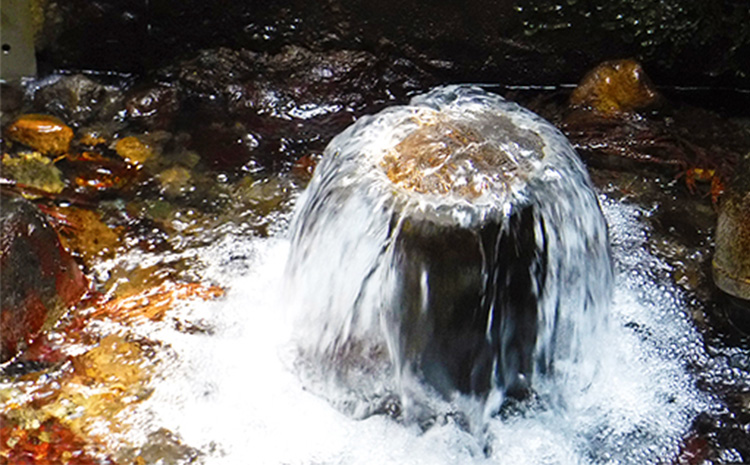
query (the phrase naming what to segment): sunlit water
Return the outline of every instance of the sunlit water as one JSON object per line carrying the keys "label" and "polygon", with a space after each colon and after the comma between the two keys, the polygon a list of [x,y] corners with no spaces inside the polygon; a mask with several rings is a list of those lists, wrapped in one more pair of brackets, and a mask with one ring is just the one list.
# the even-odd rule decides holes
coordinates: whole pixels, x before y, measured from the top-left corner
{"label": "sunlit water", "polygon": [[[205,279],[216,281],[229,290],[223,300],[185,305],[174,317],[194,321],[212,331],[190,335],[163,324],[144,325],[136,330],[164,343],[158,353],[163,367],[151,398],[138,407],[138,413],[129,418],[135,425],[127,442],[144,442],[151,431],[165,427],[202,452],[207,464],[420,464],[560,464],[671,463],[698,413],[720,408],[716,401],[698,390],[688,365],[703,354],[700,337],[689,321],[680,293],[670,284],[659,279],[667,265],[647,252],[648,231],[638,207],[599,198],[608,224],[616,273],[613,301],[607,312],[608,324],[585,327],[586,343],[577,348],[574,367],[563,367],[563,375],[536,379],[533,389],[543,395],[509,406],[496,415],[480,399],[458,396],[448,399],[424,388],[420,401],[431,405],[437,414],[463,412],[470,420],[470,426],[450,415],[438,415],[432,425],[396,421],[386,415],[362,415],[361,409],[347,410],[346,405],[365,391],[332,389],[300,365],[300,314],[290,306],[290,294],[302,291],[286,283],[290,243],[285,230],[266,240],[230,234],[200,252]],[[364,373],[362,382],[401,393],[398,380],[391,385],[376,366]],[[372,251],[364,247],[350,252],[352,262]],[[310,339],[321,341],[315,324],[310,324]],[[339,285],[346,291],[345,282],[357,274],[341,275]],[[381,327],[365,319],[364,329]]]}

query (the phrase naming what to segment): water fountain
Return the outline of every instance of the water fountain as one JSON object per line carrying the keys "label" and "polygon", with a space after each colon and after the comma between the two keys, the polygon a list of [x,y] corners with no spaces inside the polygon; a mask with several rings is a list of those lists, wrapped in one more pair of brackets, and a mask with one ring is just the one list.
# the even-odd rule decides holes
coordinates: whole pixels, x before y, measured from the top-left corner
{"label": "water fountain", "polygon": [[607,309],[611,296],[612,269],[605,221],[583,165],[563,135],[550,124],[520,106],[471,86],[448,86],[413,99],[409,105],[394,107],[359,121],[331,141],[309,187],[298,205],[292,228],[292,247],[288,267],[291,307],[302,323],[299,338],[302,356],[330,386],[345,385],[345,409],[360,417],[379,410],[376,399],[398,397],[396,415],[406,406],[405,417],[424,415],[420,392],[426,384],[448,400],[462,394],[489,400],[483,414],[494,414],[506,397],[521,398],[541,393],[597,351],[588,344],[594,333],[606,330]]}
{"label": "water fountain", "polygon": [[[609,185],[593,170],[599,191],[595,193],[580,162],[560,133],[536,116],[495,95],[461,86],[439,89],[360,121],[333,140],[308,190],[296,199],[297,187],[257,173],[248,174],[254,188],[270,186],[279,200],[247,221],[248,203],[229,203],[219,228],[201,228],[198,222],[174,235],[180,246],[169,252],[134,248],[98,263],[93,271],[99,282],[122,266],[131,280],[139,271],[151,275],[155,263],[190,261],[190,275],[224,289],[222,298],[174,302],[148,318],[132,319],[145,304],[161,304],[151,288],[121,315],[122,305],[78,309],[91,344],[65,339],[65,332],[51,333],[75,362],[52,366],[34,378],[3,378],[4,408],[12,412],[17,404],[40,405],[16,410],[52,416],[95,436],[117,463],[294,464],[505,464],[539,465],[668,464],[693,459],[701,424],[718,418],[739,432],[744,427],[719,389],[727,385],[736,393],[750,386],[747,357],[742,348],[706,342],[696,328],[695,305],[671,277],[673,263],[661,258],[653,209],[643,199],[631,201],[619,190],[631,184]],[[711,452],[715,464],[742,460],[742,439],[731,438]],[[129,381],[89,384],[77,372],[88,366],[102,368],[92,373],[103,379],[121,368]],[[112,391],[129,400],[113,413],[99,416],[100,406],[112,406]],[[221,179],[227,200],[247,185]],[[181,228],[190,225],[187,206],[170,223]],[[112,361],[102,355],[121,348]],[[287,224],[294,201],[297,215]],[[257,219],[263,228],[246,227]]]}

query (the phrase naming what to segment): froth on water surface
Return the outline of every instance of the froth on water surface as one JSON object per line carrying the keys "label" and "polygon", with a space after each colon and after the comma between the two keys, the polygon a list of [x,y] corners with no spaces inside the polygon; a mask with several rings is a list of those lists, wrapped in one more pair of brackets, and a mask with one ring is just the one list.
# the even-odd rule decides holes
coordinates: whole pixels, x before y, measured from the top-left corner
{"label": "froth on water surface", "polygon": [[[393,421],[388,415],[373,415],[361,420],[345,415],[331,405],[348,402],[348,394],[339,390],[327,391],[327,399],[321,398],[319,380],[299,380],[294,366],[299,360],[287,329],[288,321],[278,293],[290,244],[284,239],[251,240],[235,237],[208,247],[201,255],[209,263],[222,264],[239,246],[246,250],[246,274],[240,274],[232,267],[218,266],[212,272],[230,288],[224,300],[193,309],[215,327],[213,336],[187,335],[164,328],[160,338],[171,346],[170,368],[150,400],[142,406],[145,425],[162,425],[177,433],[185,442],[201,449],[206,464],[334,464],[560,464],[669,464],[678,453],[682,440],[698,413],[722,407],[698,390],[687,366],[693,357],[702,357],[700,338],[687,319],[679,292],[665,282],[654,281],[655,271],[668,265],[651,255],[646,244],[648,230],[641,222],[642,210],[605,199],[602,204],[610,228],[617,271],[611,331],[595,333],[590,344],[597,352],[581,360],[583,370],[594,371],[587,384],[556,383],[558,402],[552,405],[537,398],[511,404],[474,431],[467,431],[460,418],[444,414],[425,428]],[[470,414],[471,402],[448,402],[435,392],[426,394],[428,402],[445,413],[462,409]],[[376,374],[362,367],[364,384]]]}

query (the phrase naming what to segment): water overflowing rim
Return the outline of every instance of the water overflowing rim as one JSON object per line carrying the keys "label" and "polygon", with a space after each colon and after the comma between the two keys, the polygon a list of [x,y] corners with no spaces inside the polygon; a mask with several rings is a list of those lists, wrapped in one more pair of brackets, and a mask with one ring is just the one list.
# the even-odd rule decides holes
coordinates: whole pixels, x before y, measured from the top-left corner
{"label": "water overflowing rim", "polygon": [[[535,180],[542,180],[552,171],[566,170],[579,162],[573,148],[561,133],[548,122],[532,112],[497,95],[469,85],[453,85],[438,88],[414,98],[406,105],[390,107],[377,114],[363,117],[333,140],[326,150],[326,158],[335,158],[346,164],[351,164],[352,177],[380,195],[393,198],[395,208],[407,210],[416,217],[440,223],[456,223],[464,225],[484,224],[488,219],[507,217],[516,207],[530,203],[528,184]],[[514,131],[530,134],[539,139],[539,151],[524,159],[525,164],[520,176],[516,176],[501,189],[493,188],[472,199],[450,193],[442,194],[415,191],[393,183],[381,165],[383,158],[419,127],[419,122],[438,114],[449,121],[468,121],[467,116],[485,115],[494,113],[507,120]],[[492,135],[482,134],[485,139],[492,142]]]}

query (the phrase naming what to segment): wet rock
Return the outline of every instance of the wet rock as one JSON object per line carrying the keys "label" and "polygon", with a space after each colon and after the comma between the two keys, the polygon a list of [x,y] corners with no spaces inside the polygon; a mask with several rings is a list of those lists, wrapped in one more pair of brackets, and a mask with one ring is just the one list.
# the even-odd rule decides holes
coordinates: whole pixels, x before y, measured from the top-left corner
{"label": "wet rock", "polygon": [[107,86],[81,74],[68,75],[56,76],[47,80],[41,81],[33,95],[32,104],[36,111],[47,113],[57,116],[73,126],[78,127],[96,120],[112,119],[121,106],[119,90],[113,86]]}
{"label": "wet rock", "polygon": [[118,452],[118,459],[121,459],[122,463],[161,463],[173,465],[185,463],[200,463],[203,453],[183,443],[180,437],[168,430],[162,428],[149,434],[145,445],[137,449],[127,449]]}
{"label": "wet rock", "polygon": [[647,109],[656,105],[661,98],[659,93],[644,71],[640,63],[634,60],[617,60],[602,63],[586,74],[578,86],[571,95],[570,99],[571,105],[587,107],[606,117],[613,117]]}
{"label": "wet rock", "polygon": [[[429,75],[407,60],[391,61],[366,52],[349,50],[316,52],[297,46],[288,46],[274,54],[231,50],[224,48],[200,52],[196,57],[159,71],[157,80],[169,83],[180,91],[181,108],[180,127],[192,135],[190,148],[198,152],[208,165],[216,169],[232,169],[253,161],[261,166],[275,168],[291,166],[295,159],[323,149],[325,142],[336,133],[355,120],[358,114],[389,101],[402,99],[412,91],[428,85],[431,81]],[[234,119],[227,123],[227,114]]]}
{"label": "wet rock", "polygon": [[333,0],[320,4],[287,0],[265,4],[243,2],[210,4],[197,0],[166,0],[158,5],[110,0],[74,0],[58,6],[61,31],[39,58],[42,64],[52,68],[115,70],[138,72],[170,61],[190,51],[223,46],[271,53],[290,43],[320,50],[348,48],[375,51],[385,47],[457,80],[475,82],[480,79],[506,83],[533,84],[575,82],[591,65],[613,57],[638,57],[661,81],[676,84],[745,86],[750,50],[750,12],[742,1],[724,0],[697,3],[689,0],[631,0],[595,5],[582,1],[530,0],[522,2],[493,2],[485,0],[437,4],[411,0],[395,1]]}
{"label": "wet rock", "polygon": [[126,113],[128,121],[140,127],[152,130],[157,129],[166,129],[170,127],[179,107],[179,103],[176,89],[171,86],[157,84],[136,89],[129,91],[125,97],[125,103]]}
{"label": "wet rock", "polygon": [[38,152],[22,152],[14,156],[8,154],[4,154],[2,159],[3,175],[19,184],[37,189],[41,191],[53,194],[60,193],[66,186],[62,179],[62,173],[53,163],[51,159],[42,155]]}
{"label": "wet rock", "polygon": [[161,186],[161,190],[168,198],[174,198],[179,196],[191,188],[191,180],[192,176],[190,170],[182,166],[172,166],[159,173],[157,178]]}
{"label": "wet rock", "polygon": [[78,137],[76,142],[79,147],[89,148],[93,148],[101,145],[105,145],[111,135],[106,127],[99,125],[95,125],[89,127],[83,128],[78,131]]}
{"label": "wet rock", "polygon": [[9,139],[29,147],[46,155],[58,155],[67,152],[74,134],[72,129],[59,119],[53,116],[40,114],[27,114],[18,118],[6,128],[5,133]]}
{"label": "wet rock", "polygon": [[133,136],[129,136],[116,141],[115,150],[124,160],[133,165],[143,165],[148,160],[154,156],[154,151],[150,145],[142,141],[137,137]]}
{"label": "wet rock", "polygon": [[41,213],[29,202],[18,197],[2,195],[2,206],[0,249],[1,296],[2,307],[0,311],[0,361],[6,361],[17,353],[47,325],[53,323],[66,308],[76,303],[87,292],[87,283],[80,269],[73,259],[62,247],[55,232]]}
{"label": "wet rock", "polygon": [[113,258],[117,250],[122,244],[123,227],[110,226],[103,221],[101,214],[92,210],[70,206],[63,207],[52,207],[48,211],[60,225],[60,238],[65,248],[78,257],[91,269],[101,259]]}
{"label": "wet rock", "polygon": [[750,166],[750,153],[744,157],[721,201],[715,240],[715,250],[713,262],[713,273],[714,281],[719,288],[730,295],[745,301],[750,301],[750,183],[748,177]]}
{"label": "wet rock", "polygon": [[138,179],[139,171],[116,155],[112,156],[94,151],[87,151],[71,155],[59,163],[60,167],[70,181],[70,184],[87,204],[93,203],[103,194],[116,192],[120,195],[124,195],[126,188],[132,185]]}
{"label": "wet rock", "polygon": [[78,140],[79,144],[81,144],[85,146],[94,147],[98,145],[105,144],[107,140],[103,137],[94,132],[89,131],[82,134]]}
{"label": "wet rock", "polygon": [[[689,191],[708,195],[715,201],[721,193],[723,183],[730,177],[740,155],[750,150],[750,133],[730,119],[710,110],[696,107],[661,96],[638,63],[632,60],[619,60],[603,63],[590,71],[570,96],[567,109],[558,99],[550,98],[538,103],[542,114],[549,115],[568,136],[590,165],[616,169],[645,169],[683,178]],[[706,181],[706,188],[700,187],[696,181]]]}
{"label": "wet rock", "polygon": [[236,168],[246,164],[261,154],[260,146],[264,139],[259,135],[257,130],[251,130],[244,123],[238,123],[214,121],[206,125],[200,130],[193,133],[188,147],[199,154],[211,168],[222,170]]}
{"label": "wet rock", "polygon": [[2,456],[9,461],[6,463],[21,464],[52,465],[57,464],[78,465],[117,465],[110,457],[103,457],[95,451],[91,444],[84,438],[72,431],[58,420],[54,419],[45,420],[42,424],[37,423],[32,427],[25,427],[13,424],[0,416],[0,439],[4,447]]}

